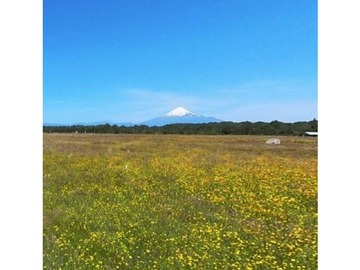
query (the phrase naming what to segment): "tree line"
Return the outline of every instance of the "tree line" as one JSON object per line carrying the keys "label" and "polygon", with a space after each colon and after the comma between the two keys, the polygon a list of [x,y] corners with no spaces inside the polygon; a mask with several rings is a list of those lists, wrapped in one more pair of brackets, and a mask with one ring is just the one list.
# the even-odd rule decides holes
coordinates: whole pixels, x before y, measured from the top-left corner
{"label": "tree line", "polygon": [[43,126],[43,132],[48,133],[98,133],[121,134],[166,134],[217,135],[290,135],[299,136],[304,135],[306,131],[318,131],[318,120],[314,119],[311,121],[303,121],[291,123],[286,123],[275,120],[271,122],[251,122],[247,121],[238,123],[232,122],[209,123],[199,124],[172,124],[159,127],[149,127],[145,125],[124,126],[110,125],[110,124],[91,126],[82,125],[60,126]]}

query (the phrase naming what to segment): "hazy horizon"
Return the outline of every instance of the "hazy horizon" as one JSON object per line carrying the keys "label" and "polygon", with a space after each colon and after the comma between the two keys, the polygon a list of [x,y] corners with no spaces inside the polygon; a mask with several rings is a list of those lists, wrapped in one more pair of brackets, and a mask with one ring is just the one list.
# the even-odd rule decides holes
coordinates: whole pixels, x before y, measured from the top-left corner
{"label": "hazy horizon", "polygon": [[[126,122],[112,121],[108,119],[98,119],[97,121],[93,121],[85,122],[84,121],[68,123],[63,123],[57,122],[59,123],[49,122],[43,122],[44,125],[78,125],[87,124],[85,125],[92,124],[96,125],[108,123],[109,124],[114,124],[119,125],[117,124],[130,125],[139,125],[143,124],[148,121],[153,119],[162,117],[169,113],[168,111],[167,113],[151,118],[145,120],[140,122],[129,122],[131,121]],[[194,113],[207,118],[213,118],[219,120],[223,122],[227,122],[227,121],[236,123],[248,121],[250,120],[237,121],[225,120],[217,118],[213,116],[206,115],[202,115],[197,112],[192,111],[190,110],[191,113]],[[307,122],[313,120],[314,118],[310,119],[308,119],[295,121],[291,122],[286,121],[282,121],[280,122],[292,123],[301,121],[305,121]],[[274,120],[266,121],[261,120],[253,121],[249,121],[252,122],[265,122],[280,121],[277,119],[272,119]],[[317,119],[316,116],[315,119]]]}

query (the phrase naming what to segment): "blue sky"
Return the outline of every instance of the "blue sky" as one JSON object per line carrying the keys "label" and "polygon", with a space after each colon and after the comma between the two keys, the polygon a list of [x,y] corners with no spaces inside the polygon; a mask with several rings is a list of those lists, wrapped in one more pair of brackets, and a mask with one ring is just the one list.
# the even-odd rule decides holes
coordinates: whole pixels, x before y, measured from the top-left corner
{"label": "blue sky", "polygon": [[106,1],[92,0],[61,1],[43,0],[43,122],[48,123],[61,123],[66,124],[107,120],[114,122],[129,122],[138,123],[163,114],[179,106],[204,115],[232,121],[267,121],[278,120],[288,122],[313,120],[317,115],[317,1],[307,0],[298,1],[278,0],[229,0],[225,1],[199,0],[148,0],[110,0]]}

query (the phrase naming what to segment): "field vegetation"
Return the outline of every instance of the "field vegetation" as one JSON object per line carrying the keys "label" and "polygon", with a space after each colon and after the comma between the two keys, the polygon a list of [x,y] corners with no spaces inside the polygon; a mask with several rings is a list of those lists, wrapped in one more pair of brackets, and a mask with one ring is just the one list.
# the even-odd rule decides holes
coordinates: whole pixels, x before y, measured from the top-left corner
{"label": "field vegetation", "polygon": [[57,134],[44,134],[43,175],[43,269],[295,269],[317,269],[317,138],[279,137],[281,145],[266,145],[265,141],[272,137],[266,136],[135,135]]}

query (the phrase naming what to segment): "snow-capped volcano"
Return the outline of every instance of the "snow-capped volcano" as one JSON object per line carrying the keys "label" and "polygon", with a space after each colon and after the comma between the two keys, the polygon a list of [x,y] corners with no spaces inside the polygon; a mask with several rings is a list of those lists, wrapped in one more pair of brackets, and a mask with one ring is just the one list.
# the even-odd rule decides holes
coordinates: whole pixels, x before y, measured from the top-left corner
{"label": "snow-capped volcano", "polygon": [[195,117],[203,117],[202,115],[194,113],[188,110],[183,107],[178,107],[173,110],[163,115],[163,117],[182,117],[186,116]]}
{"label": "snow-capped volcano", "polygon": [[207,117],[200,114],[195,113],[188,110],[183,107],[178,107],[173,110],[159,117],[151,119],[147,121],[141,123],[139,124],[150,126],[162,126],[170,124],[187,123],[195,124],[202,123],[218,122],[222,122],[222,120],[212,117]]}

